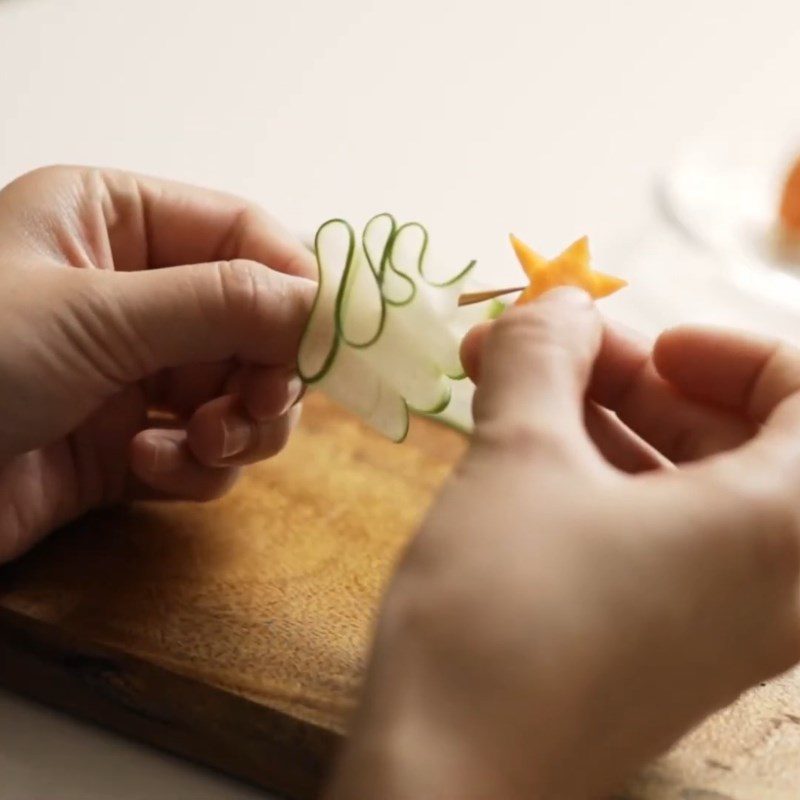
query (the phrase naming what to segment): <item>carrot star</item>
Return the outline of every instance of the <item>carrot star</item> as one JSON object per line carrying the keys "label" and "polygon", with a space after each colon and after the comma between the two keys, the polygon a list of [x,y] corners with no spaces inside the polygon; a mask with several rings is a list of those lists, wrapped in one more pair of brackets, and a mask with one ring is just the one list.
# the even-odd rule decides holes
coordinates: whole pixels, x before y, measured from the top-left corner
{"label": "carrot star", "polygon": [[607,296],[626,286],[627,281],[593,270],[590,265],[590,255],[588,237],[582,237],[555,258],[549,261],[538,254],[527,245],[512,234],[510,238],[516,255],[530,282],[516,302],[522,304],[529,302],[550,289],[561,286],[575,286],[583,289],[595,299]]}

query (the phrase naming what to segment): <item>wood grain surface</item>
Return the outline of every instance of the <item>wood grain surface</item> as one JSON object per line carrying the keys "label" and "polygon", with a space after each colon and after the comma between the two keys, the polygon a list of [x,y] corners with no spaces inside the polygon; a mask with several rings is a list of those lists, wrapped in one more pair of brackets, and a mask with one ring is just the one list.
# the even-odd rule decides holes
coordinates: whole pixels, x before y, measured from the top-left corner
{"label": "wood grain surface", "polygon": [[[393,562],[465,444],[460,434],[418,418],[405,445],[398,447],[375,436],[318,396],[308,399],[304,422],[285,454],[250,471],[230,497],[210,505],[143,506],[97,513],[58,533],[26,558],[0,571],[0,683],[132,736],[296,798],[313,798],[346,727],[362,675],[373,616]],[[757,689],[691,735],[672,753],[644,772],[621,796],[629,800],[797,800],[800,796],[800,674],[796,673]]]}

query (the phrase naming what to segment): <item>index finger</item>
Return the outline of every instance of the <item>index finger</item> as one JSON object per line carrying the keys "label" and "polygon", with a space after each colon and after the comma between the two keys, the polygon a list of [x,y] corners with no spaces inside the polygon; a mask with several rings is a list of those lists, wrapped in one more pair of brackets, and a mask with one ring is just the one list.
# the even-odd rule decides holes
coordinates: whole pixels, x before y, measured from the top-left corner
{"label": "index finger", "polygon": [[20,177],[0,191],[4,240],[28,251],[33,241],[59,261],[74,265],[127,271],[240,259],[258,262],[281,272],[302,277],[317,278],[313,255],[272,217],[251,201],[218,191],[112,169],[61,165],[39,168]]}
{"label": "index finger", "polygon": [[109,229],[114,255],[123,258],[130,249],[130,237],[144,239],[149,267],[173,266],[222,260],[246,259],[258,262],[285,273],[310,278],[316,278],[315,262],[311,253],[273,217],[254,203],[227,193],[171,181],[111,170],[101,170],[101,179],[107,188],[109,201],[113,208],[123,209],[139,201],[143,223],[126,230],[125,224],[115,236]]}

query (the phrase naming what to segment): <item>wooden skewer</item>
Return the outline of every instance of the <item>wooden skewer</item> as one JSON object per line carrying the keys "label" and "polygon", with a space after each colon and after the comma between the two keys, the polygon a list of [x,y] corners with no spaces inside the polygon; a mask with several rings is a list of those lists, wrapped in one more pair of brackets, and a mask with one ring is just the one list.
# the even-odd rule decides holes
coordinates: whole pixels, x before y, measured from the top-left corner
{"label": "wooden skewer", "polygon": [[464,306],[473,304],[516,292],[523,291],[526,287],[520,287],[472,292],[463,294],[459,297],[458,306]]}

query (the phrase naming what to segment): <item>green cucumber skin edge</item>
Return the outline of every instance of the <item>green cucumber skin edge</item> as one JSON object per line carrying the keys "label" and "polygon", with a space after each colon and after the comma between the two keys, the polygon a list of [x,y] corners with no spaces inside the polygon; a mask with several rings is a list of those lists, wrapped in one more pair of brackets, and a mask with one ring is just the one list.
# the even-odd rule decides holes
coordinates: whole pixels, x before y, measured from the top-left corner
{"label": "green cucumber skin edge", "polygon": [[[422,231],[423,243],[416,266],[417,272],[422,280],[433,288],[447,288],[468,275],[477,266],[477,260],[473,259],[459,272],[451,278],[441,282],[431,281],[425,274],[423,267],[429,241],[429,235],[426,227],[419,222],[407,222],[395,230],[393,240],[397,238],[405,228],[416,227]],[[391,249],[389,245],[389,252],[388,261],[392,270],[410,283],[414,288],[414,293],[405,303],[394,303],[387,298],[387,302],[393,305],[406,305],[411,302],[416,294],[416,287],[412,278],[395,266],[391,256]],[[463,371],[453,375],[445,373],[450,380],[462,380],[467,376]],[[449,398],[447,402],[441,410],[444,410],[449,402]]]}
{"label": "green cucumber skin edge", "polygon": [[[381,305],[380,319],[377,331],[371,339],[363,343],[357,343],[350,340],[345,336],[341,327],[342,308],[338,304],[335,311],[338,331],[345,342],[350,346],[356,349],[366,349],[375,343],[383,331],[386,319],[386,306],[387,302],[382,290],[382,279],[385,263],[388,257],[397,228],[397,222],[389,212],[383,212],[372,217],[365,225],[361,235],[361,244],[369,267],[377,284]],[[380,218],[387,218],[391,224],[391,231],[383,250],[380,267],[376,270],[369,252],[366,246],[366,236],[370,225]],[[348,274],[351,267],[349,262],[347,269]],[[346,281],[346,274],[343,278],[343,285]]]}
{"label": "green cucumber skin edge", "polygon": [[[451,285],[473,269],[477,265],[477,260],[470,261],[464,269],[451,279],[441,283],[434,283],[427,279],[422,268],[422,262],[428,246],[428,232],[424,226],[415,222],[406,223],[398,228],[394,216],[387,212],[381,212],[370,219],[365,226],[365,231],[370,224],[381,217],[387,217],[392,225],[392,231],[385,247],[381,265],[377,276],[381,283],[387,264],[397,274],[413,284],[412,278],[395,268],[391,260],[391,244],[402,229],[412,225],[419,227],[423,232],[423,249],[417,266],[420,276],[431,286],[441,288]],[[346,220],[339,218],[332,218],[323,223],[317,230],[314,240],[313,252],[317,262],[318,286],[301,341],[301,345],[312,319],[321,293],[323,280],[321,267],[319,263],[318,242],[320,234],[327,225],[336,223],[343,224],[347,227],[351,240],[348,255],[348,267],[352,260],[355,243],[355,232]],[[305,384],[313,384],[322,378],[328,371],[339,344],[337,336],[322,367],[313,376],[306,375],[298,368],[299,375]],[[493,299],[489,319],[496,319],[507,307],[501,302]],[[362,345],[354,345],[345,339],[351,347],[367,347],[376,340],[382,331],[385,319],[385,310],[378,333],[370,343]],[[335,303],[338,308],[341,292],[345,283],[344,276]],[[375,270],[368,252],[364,249],[369,263],[374,275]],[[459,380],[466,376],[462,375],[447,376],[455,380]],[[404,305],[411,300],[401,304],[386,300],[390,305]]]}
{"label": "green cucumber skin edge", "polygon": [[[381,212],[368,220],[362,233],[362,242],[369,267],[379,282],[379,290],[387,266],[412,287],[412,295],[404,302],[395,302],[385,297],[382,292],[381,318],[377,332],[367,343],[354,343],[345,337],[341,327],[341,306],[345,299],[345,294],[349,272],[352,267],[355,247],[355,231],[347,221],[341,218],[332,218],[323,223],[318,229],[314,238],[314,252],[317,263],[318,277],[318,288],[309,314],[309,318],[301,340],[301,344],[310,325],[322,290],[323,272],[320,263],[318,242],[321,233],[325,227],[331,224],[343,224],[347,228],[350,240],[348,249],[347,262],[336,297],[334,316],[337,335],[326,358],[318,372],[310,376],[304,374],[298,369],[301,380],[308,385],[318,382],[327,374],[335,358],[341,340],[355,349],[364,349],[372,345],[378,339],[384,328],[386,315],[386,304],[397,306],[408,305],[416,295],[416,287],[412,278],[402,271],[396,268],[391,258],[391,248],[395,240],[402,230],[412,226],[421,229],[423,237],[423,245],[417,264],[417,272],[424,281],[434,288],[446,288],[462,278],[476,266],[477,260],[472,260],[455,276],[441,283],[432,282],[425,276],[423,268],[424,257],[428,247],[429,235],[427,229],[421,223],[413,222],[405,223],[398,228],[394,216],[388,212]],[[384,248],[379,273],[376,272],[368,251],[364,245],[364,237],[370,224],[384,216],[391,222],[392,228],[391,233]],[[463,372],[457,375],[446,375],[452,380],[461,380],[466,376]]]}
{"label": "green cucumber skin edge", "polygon": [[370,225],[379,219],[385,217],[391,222],[391,231],[383,252],[381,258],[381,262],[376,270],[368,251],[365,246],[364,249],[369,263],[381,283],[382,282],[392,243],[395,237],[397,230],[397,222],[393,215],[387,212],[382,212],[372,217],[366,224],[362,236],[362,243],[364,243],[367,231]]}
{"label": "green cucumber skin edge", "polygon": [[[416,295],[416,286],[412,278],[394,265],[391,253],[393,243],[399,233],[406,227],[415,226],[422,230],[423,244],[416,266],[419,276],[432,288],[446,288],[467,275],[478,263],[473,259],[458,273],[450,279],[438,283],[428,279],[424,272],[424,258],[427,251],[429,236],[426,228],[419,223],[410,222],[398,227],[395,218],[386,211],[369,219],[362,233],[362,243],[370,270],[381,286],[387,267],[411,286],[411,294],[405,301],[397,302],[386,298],[381,290],[381,318],[376,335],[367,342],[353,344],[344,335],[341,329],[340,312],[344,301],[348,275],[353,263],[355,248],[355,232],[350,224],[342,218],[332,218],[321,225],[314,236],[314,253],[317,261],[318,277],[318,287],[301,340],[301,345],[308,331],[321,295],[323,284],[323,271],[320,264],[318,241],[321,233],[328,224],[343,224],[348,231],[349,241],[346,265],[334,303],[334,326],[335,334],[328,353],[319,369],[312,375],[303,374],[298,363],[298,373],[305,385],[312,386],[322,380],[329,372],[335,360],[341,341],[356,349],[368,347],[378,339],[384,328],[386,313],[386,304],[397,306],[408,305]],[[391,222],[391,231],[384,247],[380,267],[376,270],[365,244],[364,238],[369,224],[384,216]],[[401,437],[392,440],[399,443],[407,438],[410,425],[410,415],[424,416],[463,434],[469,434],[469,430],[462,426],[436,416],[446,409],[453,395],[449,390],[441,403],[429,410],[412,409],[406,402],[405,428]],[[495,319],[507,308],[500,302],[494,300],[488,318]],[[453,380],[462,380],[467,376],[463,372],[457,375],[447,375]]]}
{"label": "green cucumber skin edge", "polygon": [[398,444],[404,442],[408,435],[410,427],[410,409],[406,403],[405,418],[405,428],[402,434],[399,438],[392,440]]}
{"label": "green cucumber skin edge", "polygon": [[[461,270],[452,277],[442,282],[433,282],[426,276],[423,268],[425,256],[429,242],[429,235],[426,227],[419,222],[409,222],[403,224],[395,231],[393,239],[397,239],[404,230],[413,226],[422,230],[423,244],[416,265],[417,272],[422,280],[433,288],[446,288],[466,276],[477,265],[477,261],[473,259]],[[416,295],[416,287],[412,278],[405,272],[401,270],[395,265],[390,251],[388,262],[389,266],[393,272],[412,286],[412,294],[407,300],[400,302],[387,300],[390,304],[399,306],[406,305],[412,301]]]}
{"label": "green cucumber skin edge", "polygon": [[[397,301],[387,298],[387,303],[394,306],[399,307],[405,306],[412,302],[416,295],[417,290],[413,279],[405,272],[397,268],[392,257],[392,247],[389,247],[387,256],[386,265],[392,272],[404,281],[410,288],[410,294],[405,300]],[[404,229],[411,225],[417,223],[405,223],[395,229],[392,239],[392,246]],[[427,242],[427,231],[421,226],[424,233],[424,238]]]}
{"label": "green cucumber skin edge", "polygon": [[449,386],[448,386],[440,401],[429,409],[421,409],[415,408],[409,405],[408,407],[411,412],[422,415],[433,415],[443,412],[449,405],[452,398],[452,391]]}
{"label": "green cucumber skin edge", "polygon": [[[315,244],[314,251],[317,263],[318,277],[318,287],[300,343],[300,350],[311,325],[323,288],[323,272],[320,261],[318,242],[320,235],[326,226],[333,224],[343,224],[347,228],[350,239],[347,258],[348,268],[352,261],[355,244],[355,235],[353,229],[344,219],[335,218],[325,222],[320,226],[315,235]],[[343,275],[334,304],[335,311],[334,326],[335,333],[330,349],[319,370],[314,375],[307,375],[302,372],[298,358],[298,374],[305,384],[310,385],[322,379],[329,371],[337,354],[340,342],[338,326],[336,320],[336,310],[339,306],[345,282]]]}

